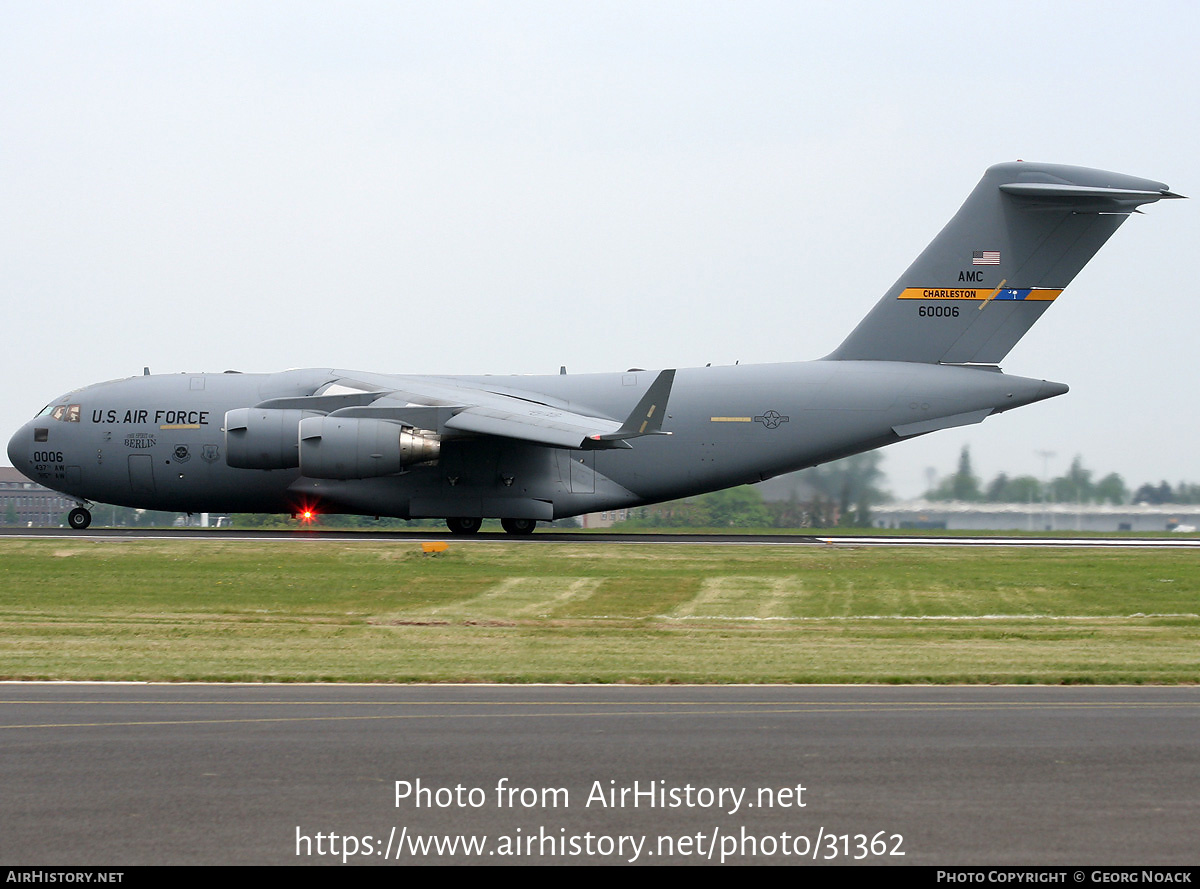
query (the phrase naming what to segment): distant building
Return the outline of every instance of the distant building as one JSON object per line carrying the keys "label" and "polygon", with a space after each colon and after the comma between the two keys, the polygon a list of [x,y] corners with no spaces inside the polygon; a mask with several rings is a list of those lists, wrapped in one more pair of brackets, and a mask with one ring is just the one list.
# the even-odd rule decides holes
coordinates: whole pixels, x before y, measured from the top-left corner
{"label": "distant building", "polygon": [[873,523],[878,527],[904,529],[929,528],[955,530],[1091,531],[1170,531],[1200,526],[1200,505],[1189,504],[1131,505],[1053,503],[995,503],[915,500],[876,506],[872,510]]}
{"label": "distant building", "polygon": [[66,513],[75,506],[75,501],[30,480],[12,467],[0,467],[0,526],[47,527],[66,526]]}
{"label": "distant building", "polygon": [[630,517],[631,510],[625,508],[585,514],[578,517],[582,527],[586,529],[607,528],[612,527],[615,523],[624,521]]}

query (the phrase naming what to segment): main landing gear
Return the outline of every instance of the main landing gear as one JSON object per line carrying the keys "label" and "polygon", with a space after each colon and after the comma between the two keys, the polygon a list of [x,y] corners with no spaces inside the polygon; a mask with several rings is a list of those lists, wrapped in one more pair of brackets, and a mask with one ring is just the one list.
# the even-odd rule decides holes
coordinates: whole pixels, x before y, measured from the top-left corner
{"label": "main landing gear", "polygon": [[446,520],[448,527],[452,534],[459,535],[471,535],[475,534],[479,531],[482,524],[482,519],[478,518],[468,518],[450,518]]}
{"label": "main landing gear", "polygon": [[77,507],[69,512],[68,517],[68,523],[71,528],[78,531],[85,530],[90,526],[92,518],[90,511],[82,507]]}
{"label": "main landing gear", "polygon": [[530,519],[501,519],[501,524],[504,531],[510,535],[519,536],[526,536],[532,534],[536,527],[536,520]]}
{"label": "main landing gear", "polygon": [[[446,520],[449,530],[456,535],[472,535],[479,532],[483,519],[464,517],[462,518],[450,518]],[[527,536],[534,532],[537,522],[532,519],[501,519],[502,528],[507,534],[515,536]]]}

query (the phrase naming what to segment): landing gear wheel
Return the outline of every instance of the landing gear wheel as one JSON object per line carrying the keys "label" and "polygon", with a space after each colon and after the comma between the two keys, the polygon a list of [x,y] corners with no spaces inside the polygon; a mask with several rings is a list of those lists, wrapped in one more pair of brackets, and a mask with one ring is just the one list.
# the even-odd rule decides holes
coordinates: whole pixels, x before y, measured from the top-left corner
{"label": "landing gear wheel", "polygon": [[78,507],[70,511],[68,515],[68,522],[70,527],[74,530],[85,530],[90,526],[92,517],[90,511],[82,507]]}
{"label": "landing gear wheel", "polygon": [[504,531],[510,535],[525,536],[532,534],[536,528],[537,520],[529,519],[501,519],[501,524]]}
{"label": "landing gear wheel", "polygon": [[446,520],[449,530],[456,535],[471,535],[477,533],[480,529],[482,522],[482,518],[468,518],[450,518]]}

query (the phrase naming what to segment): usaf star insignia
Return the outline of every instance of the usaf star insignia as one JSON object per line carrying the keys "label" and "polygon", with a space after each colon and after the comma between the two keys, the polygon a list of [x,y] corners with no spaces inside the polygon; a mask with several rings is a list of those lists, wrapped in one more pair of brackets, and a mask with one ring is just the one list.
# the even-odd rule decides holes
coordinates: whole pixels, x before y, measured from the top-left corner
{"label": "usaf star insignia", "polygon": [[755,416],[753,421],[761,423],[768,429],[773,429],[777,428],[783,423],[789,422],[791,417],[779,414],[776,410],[768,410],[763,415]]}

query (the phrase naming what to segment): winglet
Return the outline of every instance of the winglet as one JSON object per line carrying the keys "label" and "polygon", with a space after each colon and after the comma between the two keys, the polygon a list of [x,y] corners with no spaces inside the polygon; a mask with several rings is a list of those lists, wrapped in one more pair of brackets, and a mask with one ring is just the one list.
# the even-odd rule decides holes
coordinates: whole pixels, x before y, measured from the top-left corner
{"label": "winglet", "polygon": [[661,371],[617,432],[589,436],[588,440],[596,442],[613,442],[648,435],[670,435],[661,429],[676,371],[671,369]]}

